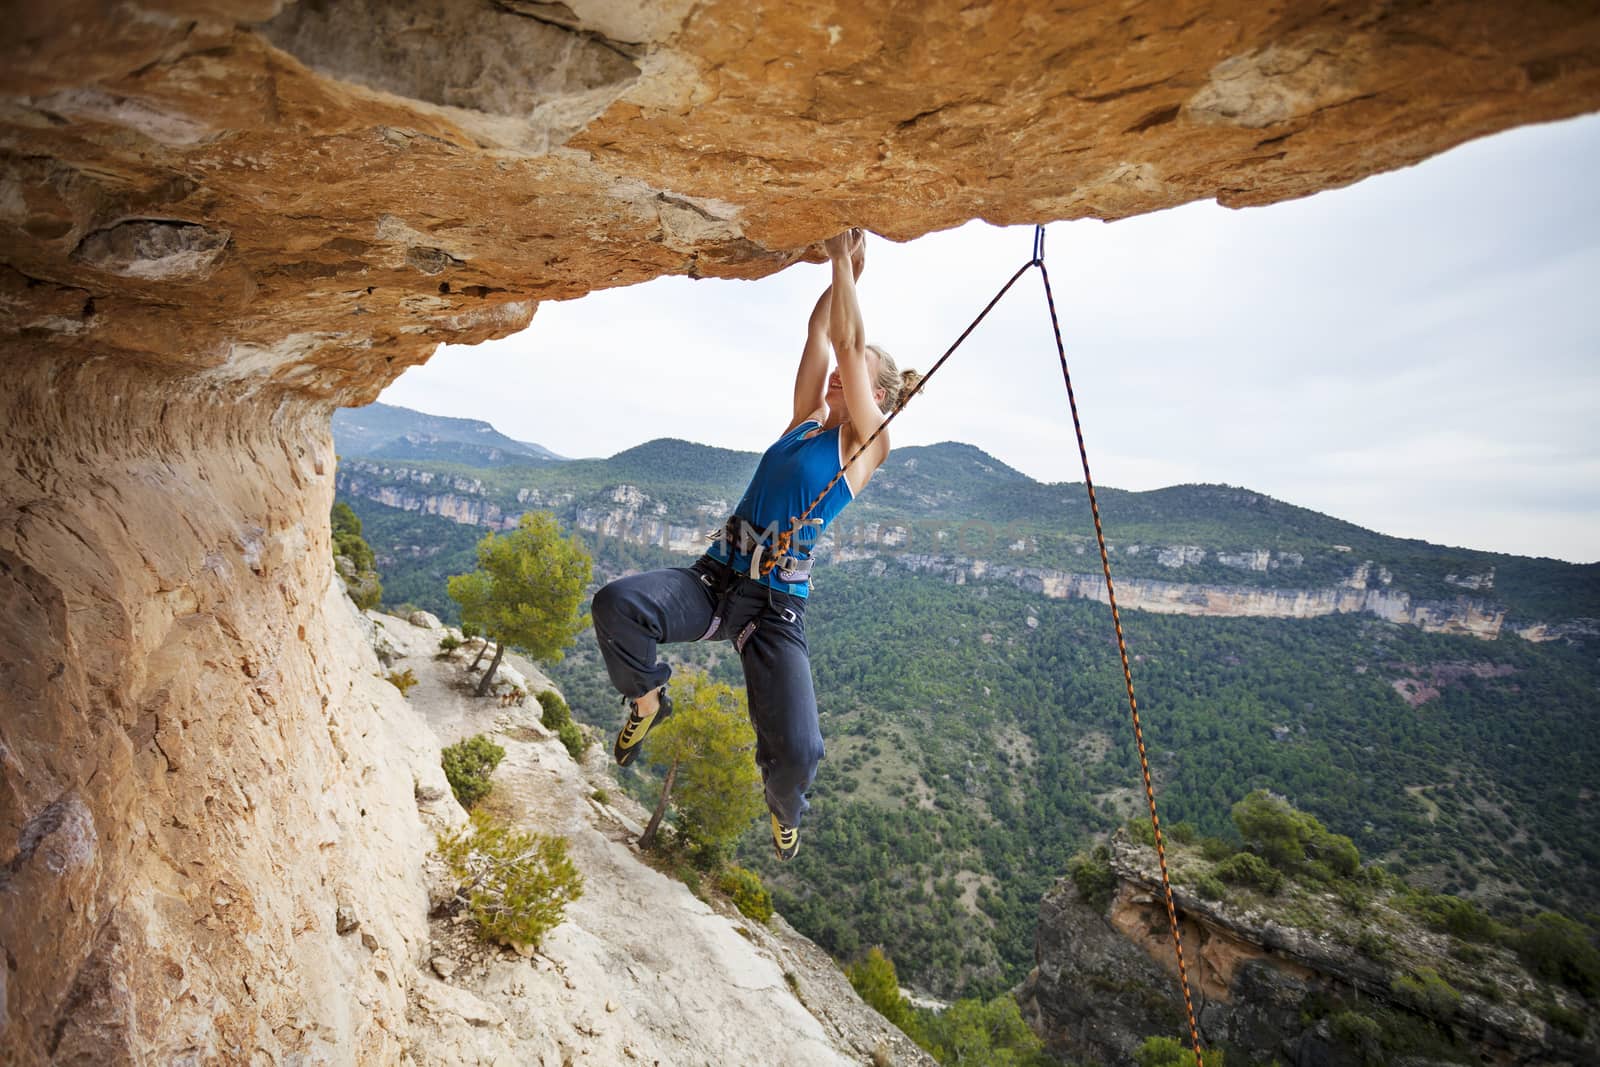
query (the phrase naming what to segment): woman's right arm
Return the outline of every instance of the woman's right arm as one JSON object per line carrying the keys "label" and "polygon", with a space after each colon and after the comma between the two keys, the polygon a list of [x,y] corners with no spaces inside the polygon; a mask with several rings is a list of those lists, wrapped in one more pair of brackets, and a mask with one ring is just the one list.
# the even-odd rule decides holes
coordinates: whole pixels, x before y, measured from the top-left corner
{"label": "woman's right arm", "polygon": [[[829,367],[830,331],[834,289],[831,284],[821,295],[808,320],[807,338],[796,376],[792,417],[786,432],[809,420],[824,421],[828,414],[824,405]],[[864,269],[865,241],[859,241],[851,256],[851,274],[853,280],[858,280]]]}
{"label": "woman's right arm", "polygon": [[785,432],[792,430],[803,422],[818,416],[824,405],[828,367],[828,339],[832,291],[831,286],[823,292],[810,316],[805,345],[796,374],[792,420]]}

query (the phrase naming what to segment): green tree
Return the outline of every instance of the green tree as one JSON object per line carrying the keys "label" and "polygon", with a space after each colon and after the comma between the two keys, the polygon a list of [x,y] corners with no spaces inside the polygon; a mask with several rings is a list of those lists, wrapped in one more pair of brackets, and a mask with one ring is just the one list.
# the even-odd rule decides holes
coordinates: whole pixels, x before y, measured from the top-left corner
{"label": "green tree", "polygon": [[903,1031],[912,1034],[914,1028],[914,1014],[910,1003],[901,993],[895,966],[879,946],[873,946],[866,955],[846,968],[847,977],[862,1000]]}
{"label": "green tree", "polygon": [[1306,844],[1314,820],[1298,811],[1284,798],[1263,790],[1255,790],[1232,807],[1232,818],[1244,841],[1280,869],[1292,869],[1304,861]]}
{"label": "green tree", "polygon": [[349,574],[341,571],[352,599],[361,610],[377,607],[382,597],[382,587],[375,565],[375,555],[363,535],[362,523],[348,504],[341,501],[334,504],[329,515],[333,552],[336,562],[342,558],[348,561]]}
{"label": "green tree", "polygon": [[478,686],[477,695],[482,696],[489,690],[508,642],[523,648],[535,659],[558,661],[588,620],[577,608],[592,573],[592,560],[578,539],[563,535],[553,515],[547,512],[524,512],[515,529],[503,534],[490,533],[477,544],[477,571],[449,579],[448,592],[461,606],[463,622],[470,622],[496,643],[495,655]]}
{"label": "green tree", "polygon": [[919,1040],[942,1064],[978,1067],[1045,1067],[1053,1062],[1044,1053],[1042,1043],[1022,1018],[1019,1007],[1011,995],[1003,994],[988,1001],[973,998],[958,1001],[939,1013],[919,1016],[918,1023],[923,1032]]}
{"label": "green tree", "polygon": [[1583,926],[1564,916],[1551,912],[1543,912],[1528,924],[1516,940],[1516,946],[1529,968],[1542,978],[1562,982],[1587,996],[1593,996],[1600,992],[1600,955]]}
{"label": "green tree", "polygon": [[755,735],[749,721],[745,694],[701,671],[684,670],[675,677],[670,693],[675,713],[650,734],[646,756],[653,764],[668,768],[660,800],[640,841],[641,847],[650,848],[670,800],[678,813],[681,832],[698,846],[715,852],[731,844],[764,808],[760,776],[754,762]]}

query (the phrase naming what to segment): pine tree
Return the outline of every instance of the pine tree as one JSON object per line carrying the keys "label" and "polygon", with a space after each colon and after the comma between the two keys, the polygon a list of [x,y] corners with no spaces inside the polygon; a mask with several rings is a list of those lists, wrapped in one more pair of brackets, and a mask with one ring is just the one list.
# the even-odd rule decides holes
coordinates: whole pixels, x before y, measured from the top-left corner
{"label": "pine tree", "polygon": [[669,801],[676,807],[682,832],[701,847],[718,850],[732,843],[764,808],[760,776],[754,762],[755,735],[749,721],[745,694],[698,671],[682,671],[674,680],[671,691],[675,714],[650,734],[646,756],[654,764],[668,768],[661,798],[640,842],[642,848],[651,846]]}
{"label": "pine tree", "polygon": [[523,513],[516,528],[504,534],[489,533],[477,545],[478,570],[449,578],[448,594],[461,605],[463,623],[475,626],[496,643],[495,655],[478,686],[477,695],[483,696],[492,684],[507,644],[517,644],[535,659],[560,661],[564,649],[589,622],[577,609],[592,572],[592,560],[577,538],[563,536],[554,516],[547,512]]}

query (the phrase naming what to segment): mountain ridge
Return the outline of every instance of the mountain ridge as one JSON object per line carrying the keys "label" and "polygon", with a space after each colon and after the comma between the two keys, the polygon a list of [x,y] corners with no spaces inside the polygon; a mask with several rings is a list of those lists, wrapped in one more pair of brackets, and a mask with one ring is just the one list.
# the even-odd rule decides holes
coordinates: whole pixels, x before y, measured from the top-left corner
{"label": "mountain ridge", "polygon": [[[1576,625],[1584,629],[1600,616],[1600,566],[1454,547],[1387,535],[1244,487],[1219,483],[1186,483],[1142,492],[1099,486],[1097,494],[1117,577],[1169,581],[1212,590],[1237,587],[1318,591],[1344,588],[1393,590],[1420,602],[1462,604],[1467,615],[1501,616],[1515,628],[1540,634]],[[501,529],[527,508],[549,508],[576,527],[599,535],[677,552],[691,552],[734,506],[760,455],[669,437],[643,442],[606,458],[540,462],[473,462],[471,456],[362,457],[363,440],[335,423],[336,442],[346,459],[338,474],[341,491],[410,511],[438,514],[471,524]],[[818,552],[843,557],[888,552],[941,558],[946,570],[976,563],[1042,572],[1043,578],[1099,571],[1082,482],[1042,483],[969,443],[942,442],[896,449]]]}

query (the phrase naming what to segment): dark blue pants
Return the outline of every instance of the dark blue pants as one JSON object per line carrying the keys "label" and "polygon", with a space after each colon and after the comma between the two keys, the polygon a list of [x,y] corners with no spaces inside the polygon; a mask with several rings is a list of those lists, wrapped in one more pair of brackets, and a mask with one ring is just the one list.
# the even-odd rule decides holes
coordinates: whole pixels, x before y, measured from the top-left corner
{"label": "dark blue pants", "polygon": [[634,699],[668,682],[672,670],[657,658],[658,644],[707,640],[732,640],[743,664],[750,717],[757,738],[756,761],[762,775],[768,807],[786,826],[796,826],[809,806],[806,796],[824,750],[803,625],[805,601],[738,575],[716,560],[704,556],[692,566],[640,573],[611,582],[597,591],[590,610],[597,639],[612,684],[625,696]]}

